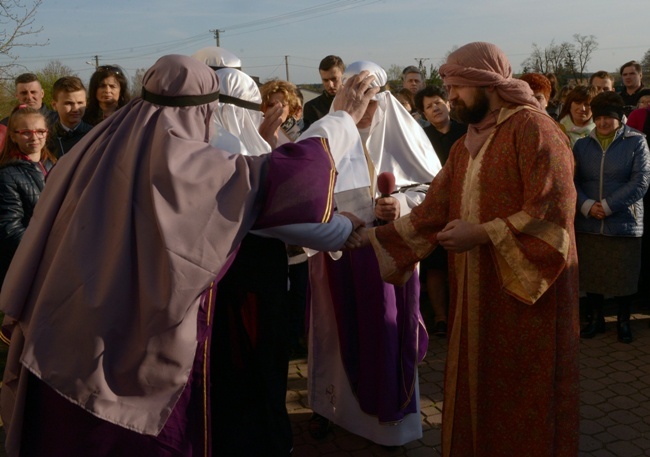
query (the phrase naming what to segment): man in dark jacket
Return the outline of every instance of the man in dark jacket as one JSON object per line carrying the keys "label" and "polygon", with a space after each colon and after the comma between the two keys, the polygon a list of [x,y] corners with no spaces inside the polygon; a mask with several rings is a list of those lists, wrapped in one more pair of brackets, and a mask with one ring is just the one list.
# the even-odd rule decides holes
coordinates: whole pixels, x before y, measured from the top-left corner
{"label": "man in dark jacket", "polygon": [[340,57],[333,55],[329,55],[321,60],[319,67],[319,71],[324,89],[323,93],[319,96],[308,102],[304,105],[303,114],[304,130],[306,130],[312,123],[325,116],[329,112],[332,102],[337,91],[342,85],[342,76],[345,69],[345,65]]}
{"label": "man in dark jacket", "polygon": [[[48,125],[51,126],[57,121],[57,113],[47,108],[43,101],[44,91],[38,78],[34,73],[24,73],[15,78],[15,94],[18,104],[25,105],[41,111],[45,118]],[[4,117],[0,122],[0,124],[7,126],[8,117]]]}
{"label": "man in dark jacket", "polygon": [[52,105],[58,113],[59,119],[53,126],[49,138],[48,149],[58,158],[69,151],[82,137],[92,129],[92,126],[82,121],[86,106],[86,91],[84,85],[78,77],[74,76],[68,76],[58,79],[53,86],[53,94]]}
{"label": "man in dark jacket", "polygon": [[625,114],[629,115],[631,111],[635,108],[640,97],[639,93],[644,87],[642,80],[643,75],[641,65],[635,61],[630,61],[621,65],[620,73],[624,87],[619,93],[623,99],[625,104]]}

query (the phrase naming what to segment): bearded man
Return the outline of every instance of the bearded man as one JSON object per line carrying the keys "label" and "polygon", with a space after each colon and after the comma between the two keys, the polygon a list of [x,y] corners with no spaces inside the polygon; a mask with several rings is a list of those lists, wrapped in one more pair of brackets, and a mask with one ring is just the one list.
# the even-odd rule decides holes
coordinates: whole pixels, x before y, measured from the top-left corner
{"label": "bearded man", "polygon": [[448,90],[453,116],[469,126],[467,135],[456,142],[443,169],[436,176],[423,203],[393,223],[361,233],[364,243],[366,233],[377,254],[383,279],[399,285],[408,279],[417,263],[439,244],[449,251],[450,309],[450,332],[445,376],[442,439],[443,455],[449,457],[525,455],[535,457],[578,456],[579,421],[578,306],[577,260],[573,227],[577,199],[572,177],[573,159],[568,143],[554,121],[542,111],[526,82],[512,78],[512,69],[504,53],[492,43],[469,43],[451,54],[439,71]]}

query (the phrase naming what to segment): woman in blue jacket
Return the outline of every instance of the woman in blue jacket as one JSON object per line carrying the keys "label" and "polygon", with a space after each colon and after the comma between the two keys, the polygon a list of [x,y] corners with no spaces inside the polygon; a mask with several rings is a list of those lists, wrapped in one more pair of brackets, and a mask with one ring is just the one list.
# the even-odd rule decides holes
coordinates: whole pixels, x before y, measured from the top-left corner
{"label": "woman in blue jacket", "polygon": [[637,289],[641,258],[641,237],[643,233],[643,198],[650,182],[650,154],[645,137],[641,133],[622,124],[624,102],[615,92],[602,92],[595,97],[590,104],[596,126],[588,136],[577,141],[573,149],[576,162],[575,181],[578,197],[575,226],[580,270],[580,289],[587,293],[587,313],[590,322],[581,331],[581,337],[590,338],[605,331],[603,304],[605,296],[616,297],[618,304],[617,328],[619,341],[629,343],[633,340],[629,323],[632,297]]}

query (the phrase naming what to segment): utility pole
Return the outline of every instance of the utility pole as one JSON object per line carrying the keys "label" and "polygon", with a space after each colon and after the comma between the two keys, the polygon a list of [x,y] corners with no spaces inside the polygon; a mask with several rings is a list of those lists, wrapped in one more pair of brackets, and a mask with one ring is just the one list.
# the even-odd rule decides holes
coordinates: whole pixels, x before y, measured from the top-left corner
{"label": "utility pole", "polygon": [[[97,55],[96,55],[92,57],[94,57],[94,64],[96,70],[98,69],[99,65],[99,56]],[[86,61],[85,63],[89,65],[93,65],[93,63],[90,61]]]}
{"label": "utility pole", "polygon": [[216,46],[219,47],[220,45],[220,34],[221,32],[225,32],[224,30],[216,29],[212,30],[209,31],[215,34],[214,35],[216,42]]}
{"label": "utility pole", "polygon": [[288,57],[290,56],[285,55],[285,62],[286,80],[289,81],[290,81],[289,72]]}

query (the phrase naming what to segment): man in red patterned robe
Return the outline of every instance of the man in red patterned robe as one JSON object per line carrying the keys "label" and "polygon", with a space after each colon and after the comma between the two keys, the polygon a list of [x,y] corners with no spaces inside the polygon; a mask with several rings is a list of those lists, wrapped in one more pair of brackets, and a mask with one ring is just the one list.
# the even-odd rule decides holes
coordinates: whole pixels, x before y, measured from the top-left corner
{"label": "man in red patterned robe", "polygon": [[513,80],[510,64],[500,49],[488,43],[471,43],[452,53],[440,70],[449,93],[453,116],[469,125],[468,133],[454,145],[447,163],[433,181],[424,202],[395,223],[366,232],[379,258],[383,279],[400,285],[410,276],[417,262],[427,256],[438,244],[448,250],[451,293],[449,342],[445,377],[442,440],[444,457],[490,457],[503,456],[552,457],[577,456],[579,432],[578,295],[577,261],[573,228],[576,200],[572,177],[573,161],[571,149],[555,122],[539,109],[532,92],[523,81]]}

